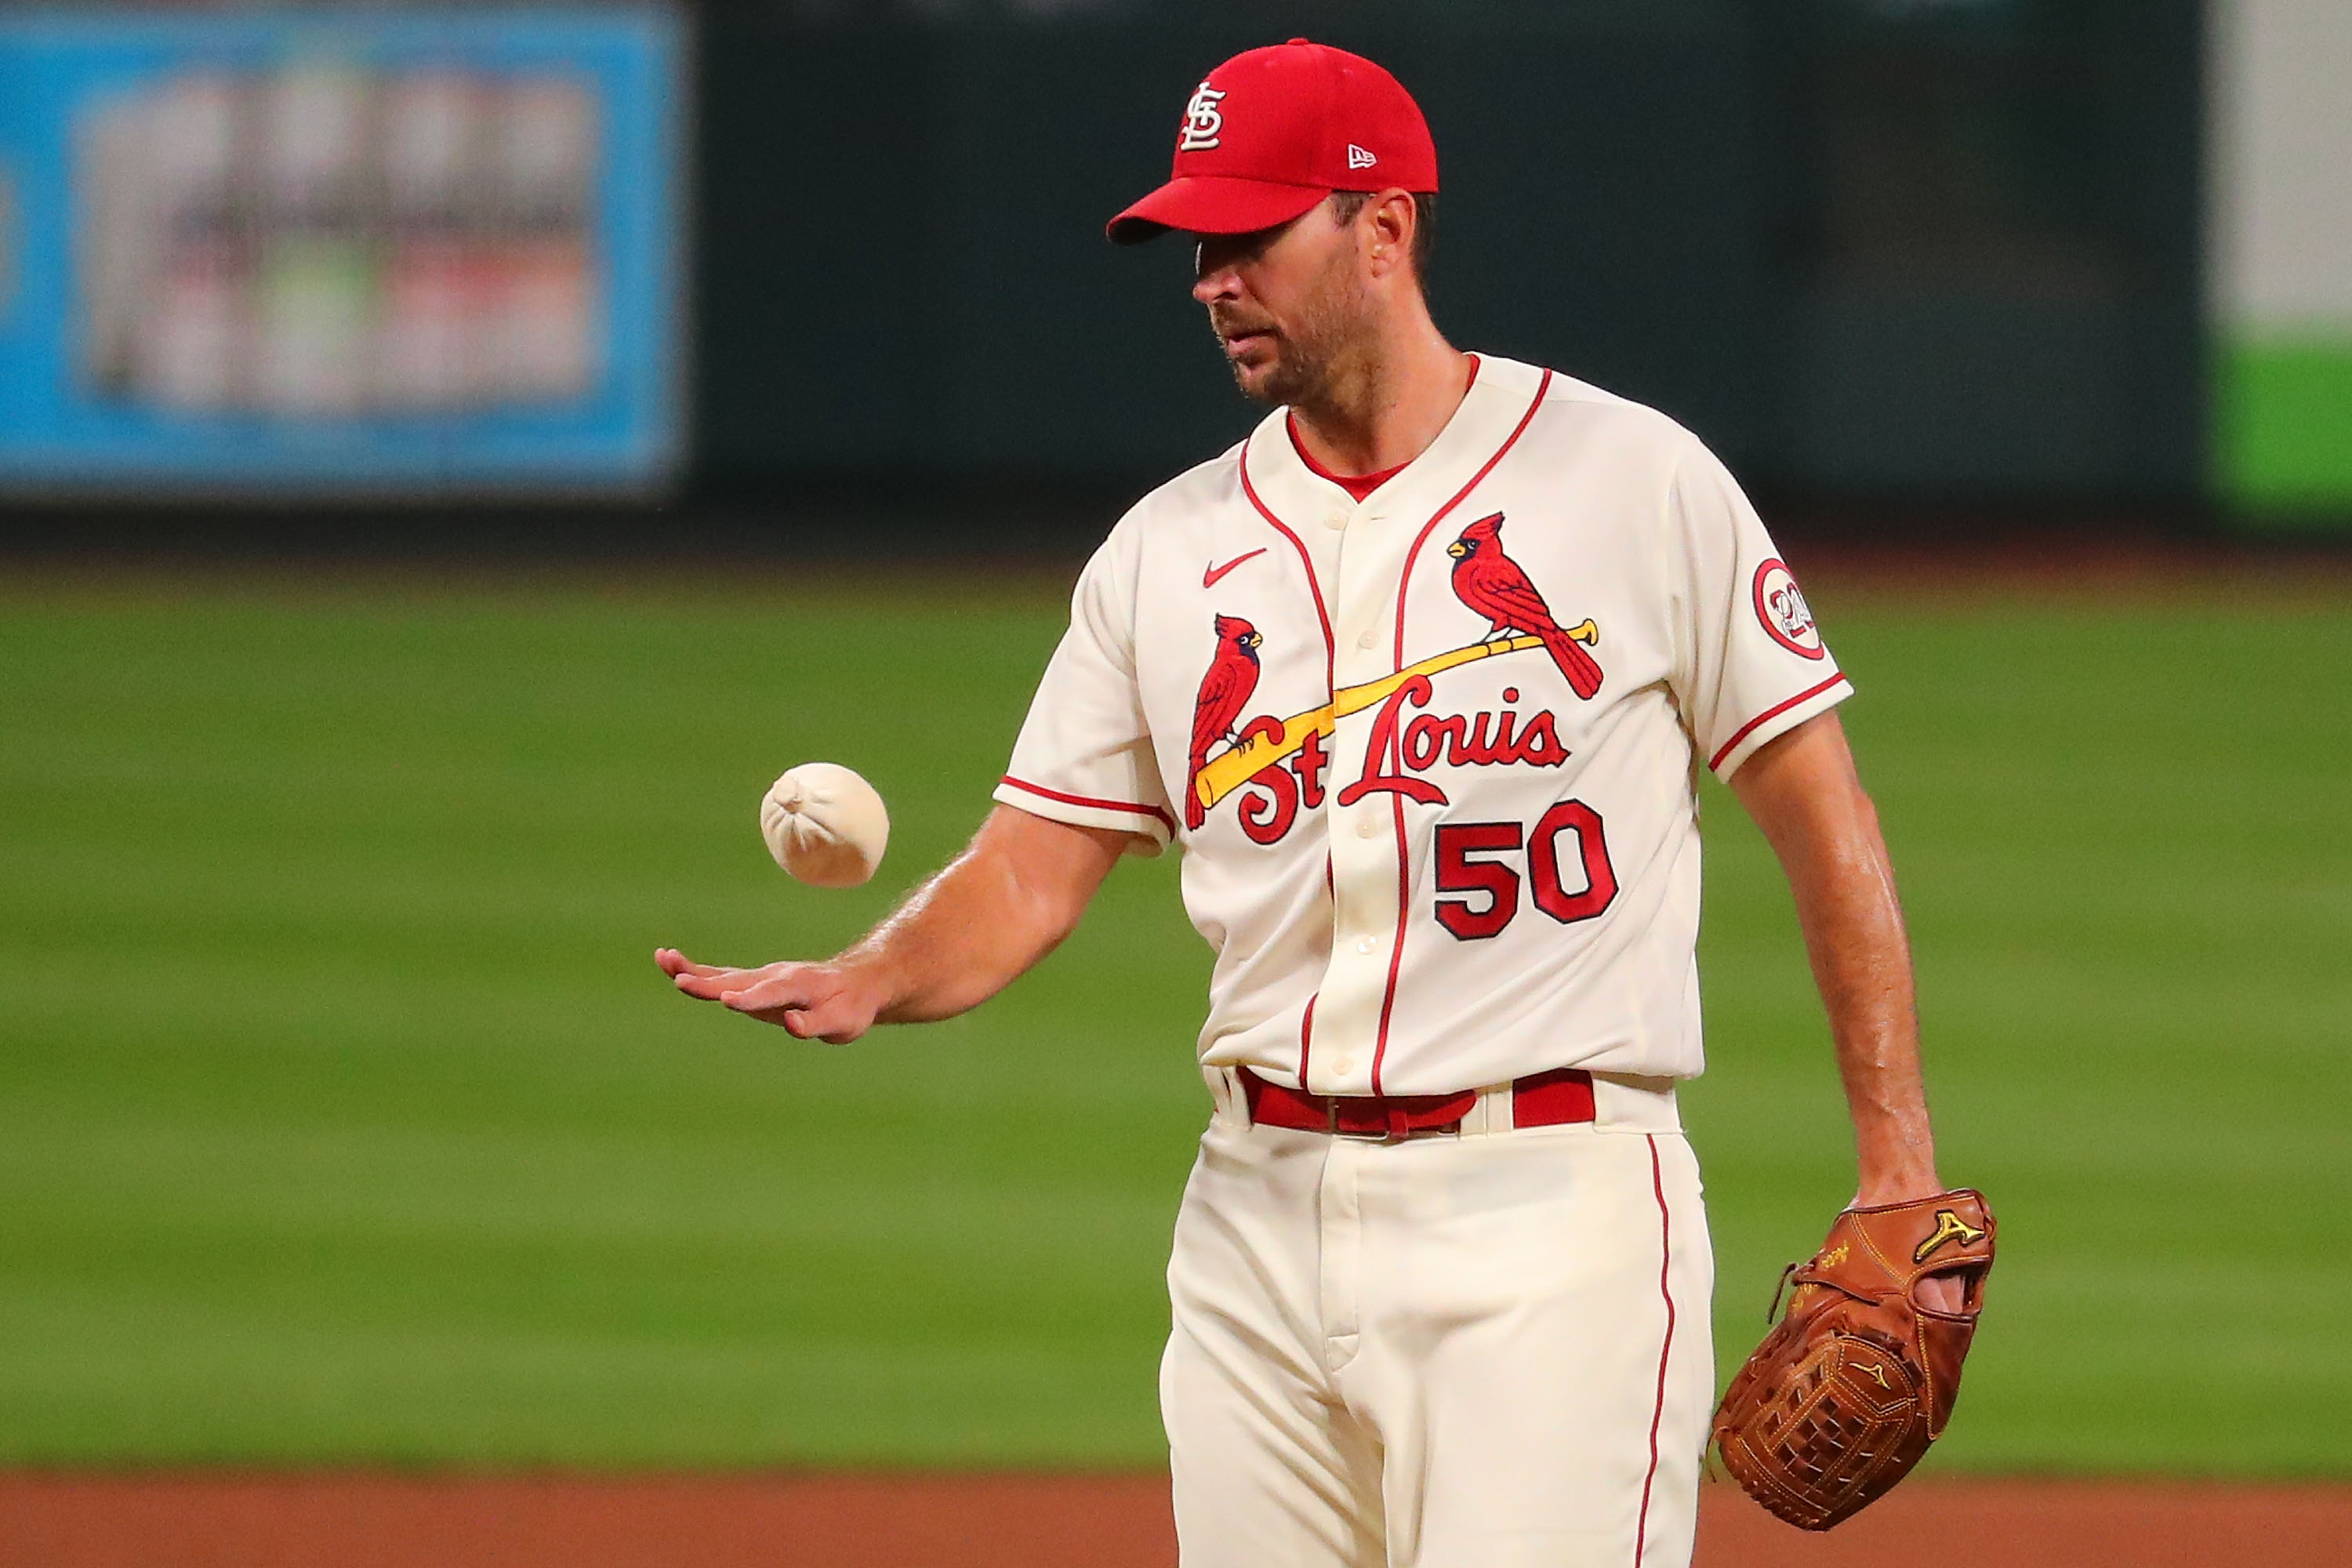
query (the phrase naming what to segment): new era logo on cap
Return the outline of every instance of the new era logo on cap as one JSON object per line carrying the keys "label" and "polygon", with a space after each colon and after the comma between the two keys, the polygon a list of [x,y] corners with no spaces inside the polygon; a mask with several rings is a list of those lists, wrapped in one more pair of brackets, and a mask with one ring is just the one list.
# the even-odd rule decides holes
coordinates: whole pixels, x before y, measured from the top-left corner
{"label": "new era logo on cap", "polygon": [[1218,66],[1196,87],[1183,107],[1170,181],[1112,219],[1109,237],[1122,243],[1148,239],[1172,227],[1198,234],[1242,234],[1292,221],[1335,192],[1399,188],[1420,195],[1437,191],[1436,153],[1420,109],[1394,77],[1371,60],[1327,46],[1295,38],[1285,44],[1247,51]]}

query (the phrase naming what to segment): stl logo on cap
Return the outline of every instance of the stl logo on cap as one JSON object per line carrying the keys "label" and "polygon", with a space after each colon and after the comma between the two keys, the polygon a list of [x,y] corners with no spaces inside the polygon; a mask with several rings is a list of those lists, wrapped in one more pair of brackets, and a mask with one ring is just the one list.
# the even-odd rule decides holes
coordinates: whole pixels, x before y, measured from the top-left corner
{"label": "stl logo on cap", "polygon": [[1303,38],[1238,54],[1206,74],[1186,100],[1168,182],[1115,216],[1106,229],[1113,243],[1130,244],[1175,229],[1200,235],[1244,235],[1292,222],[1336,191],[1435,193],[1438,187],[1436,153],[1422,111],[1395,77],[1371,60]]}
{"label": "stl logo on cap", "polygon": [[1223,121],[1217,105],[1228,95],[1211,87],[1204,79],[1187,104],[1178,147],[1179,152],[1213,150],[1219,146]]}

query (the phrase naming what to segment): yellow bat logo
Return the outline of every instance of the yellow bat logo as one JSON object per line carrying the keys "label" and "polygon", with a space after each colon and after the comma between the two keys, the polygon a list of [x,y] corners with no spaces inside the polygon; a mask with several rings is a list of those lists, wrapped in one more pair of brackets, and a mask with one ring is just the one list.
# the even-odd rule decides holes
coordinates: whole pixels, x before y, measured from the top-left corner
{"label": "yellow bat logo", "polygon": [[1951,1209],[1938,1209],[1936,1215],[1937,1225],[1935,1229],[1914,1251],[1914,1264],[1924,1264],[1931,1255],[1948,1242],[1957,1240],[1965,1245],[1974,1244],[1987,1234],[1984,1229],[1968,1225]]}
{"label": "yellow bat logo", "polygon": [[[1333,733],[1337,720],[1378,705],[1416,677],[1433,675],[1479,659],[1542,647],[1541,637],[1520,636],[1491,642],[1477,643],[1433,656],[1377,680],[1339,689],[1329,704],[1287,718],[1279,739],[1265,733],[1224,752],[1200,769],[1193,786],[1204,809],[1211,808],[1264,768],[1281,762],[1299,751],[1310,731],[1328,737]],[[1569,638],[1591,647],[1597,644],[1598,629],[1589,619],[1564,631]]]}

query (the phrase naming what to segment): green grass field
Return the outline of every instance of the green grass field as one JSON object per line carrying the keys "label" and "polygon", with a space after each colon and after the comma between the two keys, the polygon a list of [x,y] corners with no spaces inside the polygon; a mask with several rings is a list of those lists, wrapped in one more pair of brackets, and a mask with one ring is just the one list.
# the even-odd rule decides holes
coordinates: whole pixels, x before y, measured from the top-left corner
{"label": "green grass field", "polygon": [[[1127,865],[1064,952],[976,1016],[844,1048],[815,1047],[674,996],[648,959],[656,943],[730,960],[830,952],[975,824],[1063,612],[1051,585],[930,586],[898,598],[741,582],[710,592],[669,586],[0,584],[0,1464],[1148,1466],[1161,1453],[1153,1400],[1165,1237],[1206,1101],[1189,1057],[1207,954],[1176,907],[1173,859]],[[2004,1220],[2002,1263],[1944,1466],[1981,1469],[2352,1475],[2352,609],[2317,600],[1934,604],[1822,590],[1815,598],[1862,694],[1846,711],[1895,849],[1915,925],[1946,1175],[1988,1188]],[[1726,1363],[1753,1343],[1779,1264],[1809,1249],[1852,1184],[1846,1131],[1784,889],[1727,794],[1711,785],[1706,980],[1714,1068],[1685,1103],[1710,1180]],[[796,888],[769,864],[753,817],[768,779],[811,756],[860,766],[893,803],[898,832],[883,879],[852,893]]]}

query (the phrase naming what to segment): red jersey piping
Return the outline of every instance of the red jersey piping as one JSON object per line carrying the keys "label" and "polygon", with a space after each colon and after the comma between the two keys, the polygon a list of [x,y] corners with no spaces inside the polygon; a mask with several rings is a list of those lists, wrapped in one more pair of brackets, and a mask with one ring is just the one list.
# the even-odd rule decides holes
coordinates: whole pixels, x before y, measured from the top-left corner
{"label": "red jersey piping", "polygon": [[[1373,474],[1359,476],[1345,476],[1331,472],[1314,458],[1298,437],[1295,412],[1286,414],[1286,427],[1294,449],[1303,463],[1311,472],[1346,490],[1356,502],[1360,503],[1381,486],[1410,466],[1415,458]],[[1466,354],[1470,363],[1469,378],[1465,383],[1465,395],[1475,384],[1483,362],[1476,353]]]}
{"label": "red jersey piping", "polygon": [[[1300,1035],[1300,1051],[1297,1073],[1299,1089],[1312,1092],[1307,1078],[1311,1056],[1312,1023],[1315,1006],[1319,998],[1319,989],[1309,1000],[1303,1014]],[[1326,882],[1327,897],[1335,897],[1333,865],[1330,854],[1327,847],[1326,868]]]}
{"label": "red jersey piping", "polygon": [[1541,406],[1554,374],[1546,369],[1530,405],[1504,443],[1468,481],[1427,521],[1409,549],[1400,584],[1396,634],[1395,666],[1401,671],[1404,663],[1404,624],[1405,600],[1419,552],[1434,528],[1457,507],[1502,459],[1523,434]]}
{"label": "red jersey piping", "polygon": [[1339,475],[1324,468],[1307,450],[1297,436],[1295,414],[1286,416],[1286,427],[1295,451],[1304,465],[1317,476],[1345,489],[1355,501],[1361,502],[1382,484],[1410,466],[1412,458],[1375,473],[1359,476]]}
{"label": "red jersey piping", "polygon": [[[1543,405],[1554,374],[1546,369],[1528,406],[1506,439],[1482,466],[1423,525],[1408,551],[1399,585],[1394,665],[1399,671],[1404,667],[1405,611],[1412,574],[1420,550],[1433,529],[1465,500],[1514,447]],[[1371,1092],[1381,1093],[1381,1078],[1411,911],[1411,864],[1401,795],[1391,796],[1398,847],[1400,895],[1396,931],[1381,1007],[1370,1077]]]}
{"label": "red jersey piping", "polygon": [[1759,726],[1780,714],[1831,689],[1846,679],[1841,671],[1812,687],[1769,708],[1751,719],[1738,731],[1715,752],[1708,764],[1711,770],[1719,768],[1724,759]]}
{"label": "red jersey piping", "polygon": [[1169,812],[1158,806],[1084,796],[1047,788],[1008,773],[1002,776],[1002,783],[1045,798],[1068,805],[1143,816],[1156,819],[1172,834],[1176,828],[1173,817]]}
{"label": "red jersey piping", "polygon": [[1248,446],[1245,441],[1241,449],[1238,468],[1240,483],[1248,500],[1264,520],[1289,542],[1300,558],[1316,606],[1327,651],[1327,689],[1330,688],[1336,680],[1336,646],[1331,625],[1310,553],[1298,535],[1272,512],[1256,492],[1248,472]]}
{"label": "red jersey piping", "polygon": [[1307,1078],[1311,1053],[1312,1023],[1317,1002],[1319,998],[1319,992],[1309,997],[1303,1013],[1300,1029],[1300,1050],[1297,1068],[1298,1086],[1302,1091],[1312,1092]]}

